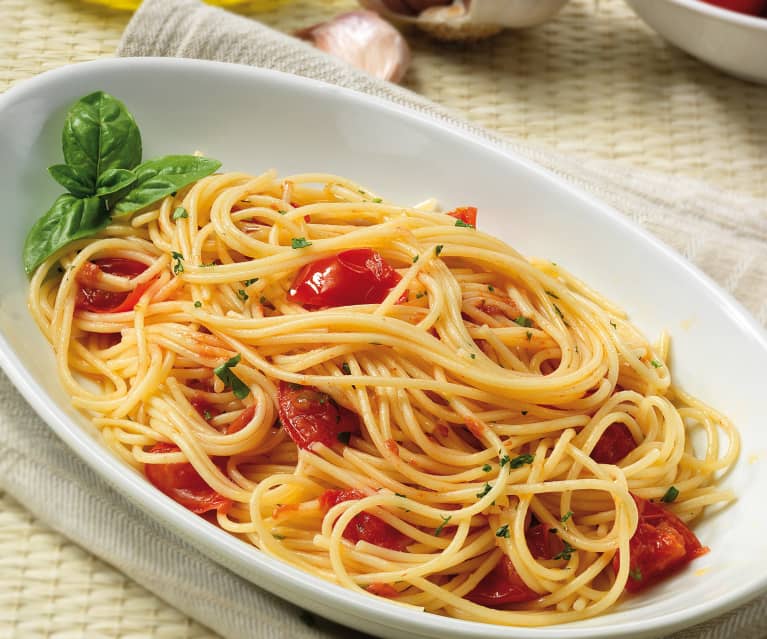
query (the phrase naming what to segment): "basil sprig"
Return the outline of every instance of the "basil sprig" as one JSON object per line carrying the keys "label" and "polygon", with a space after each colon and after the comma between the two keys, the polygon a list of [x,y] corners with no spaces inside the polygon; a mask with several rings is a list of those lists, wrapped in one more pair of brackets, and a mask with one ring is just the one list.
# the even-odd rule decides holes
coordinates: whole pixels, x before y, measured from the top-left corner
{"label": "basil sprig", "polygon": [[130,214],[154,203],[188,185],[216,171],[222,164],[215,159],[187,155],[170,155],[141,163],[142,151],[140,131],[133,117],[123,103],[107,93],[99,91],[79,99],[68,111],[62,136],[62,147],[65,164],[57,164],[48,169],[51,176],[69,192],[57,198],[49,210],[33,225],[25,241],[23,255],[25,271],[30,274],[49,256],[73,241],[94,235],[107,226],[112,218]]}

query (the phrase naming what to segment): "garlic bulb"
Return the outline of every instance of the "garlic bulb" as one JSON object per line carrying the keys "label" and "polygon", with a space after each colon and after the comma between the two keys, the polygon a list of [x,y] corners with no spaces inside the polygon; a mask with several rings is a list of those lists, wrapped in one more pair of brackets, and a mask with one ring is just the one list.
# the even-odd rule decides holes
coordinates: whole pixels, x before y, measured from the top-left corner
{"label": "garlic bulb", "polygon": [[376,77],[398,83],[404,75],[409,65],[411,56],[409,47],[399,31],[375,12],[359,10],[339,15],[329,21],[301,30],[295,34],[299,37],[309,41],[319,49],[337,57],[358,68]]}
{"label": "garlic bulb", "polygon": [[438,38],[446,40],[463,40],[487,37],[496,33],[507,27],[520,28],[538,25],[552,17],[566,4],[568,0],[448,0],[444,2],[439,0],[359,0],[360,4],[379,13],[387,19],[397,22],[414,24]]}

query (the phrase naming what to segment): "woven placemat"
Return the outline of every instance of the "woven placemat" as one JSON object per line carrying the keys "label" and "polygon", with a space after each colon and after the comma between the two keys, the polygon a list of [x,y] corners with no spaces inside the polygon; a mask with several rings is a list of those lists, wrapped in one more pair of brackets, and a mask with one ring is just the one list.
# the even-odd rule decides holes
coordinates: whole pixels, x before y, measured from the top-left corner
{"label": "woven placemat", "polygon": [[[667,45],[639,22],[621,0],[601,0],[598,10],[594,0],[574,0],[556,20],[536,30],[504,33],[497,38],[470,46],[438,45],[418,32],[409,34],[415,61],[404,84],[477,123],[509,136],[530,139],[573,154],[604,158],[710,182],[723,188],[767,198],[767,88],[738,81],[712,70]],[[214,638],[212,634],[102,562],[33,519],[20,504],[0,492],[0,637],[83,637]],[[73,0],[0,0],[0,91],[39,72],[66,64],[111,55],[131,14]],[[238,10],[279,29],[291,31],[357,5],[349,0],[271,0],[245,3]]]}

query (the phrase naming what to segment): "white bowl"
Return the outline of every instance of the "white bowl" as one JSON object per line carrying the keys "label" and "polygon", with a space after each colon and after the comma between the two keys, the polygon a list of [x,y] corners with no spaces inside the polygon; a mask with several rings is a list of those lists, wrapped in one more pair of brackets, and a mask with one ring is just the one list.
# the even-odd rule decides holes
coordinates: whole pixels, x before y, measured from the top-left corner
{"label": "white bowl", "polygon": [[[767,464],[749,462],[749,456],[767,451],[767,430],[764,426],[764,372],[767,361],[767,337],[761,327],[734,301],[689,263],[614,211],[529,162],[469,134],[387,102],[317,82],[244,66],[176,59],[110,59],[57,69],[13,88],[0,98],[0,192],[2,196],[0,247],[0,363],[22,394],[56,433],[101,476],[180,537],[251,582],[336,621],[380,636],[452,639],[605,639],[655,637],[718,615],[767,590],[767,510],[763,506],[767,487]],[[730,414],[741,429],[745,453],[725,482],[740,498],[725,511],[705,518],[695,530],[712,551],[673,579],[625,601],[608,614],[586,621],[546,628],[510,628],[485,625],[418,612],[331,585],[261,553],[176,504],[107,452],[84,417],[74,410],[55,376],[53,354],[24,307],[27,283],[20,254],[27,229],[60,191],[45,170],[60,159],[60,137],[64,112],[74,100],[99,88],[120,97],[134,114],[142,130],[146,157],[199,150],[223,161],[223,169],[258,172],[273,166],[283,173],[320,170],[347,175],[395,201],[412,204],[434,194],[447,206],[470,203],[479,206],[482,228],[512,242],[519,250],[560,262],[628,310],[633,320],[651,336],[666,328],[673,335],[674,372],[682,386]]]}
{"label": "white bowl", "polygon": [[692,55],[732,75],[755,82],[767,83],[767,18],[754,17],[723,9],[698,0],[626,0],[639,17],[670,42]]}

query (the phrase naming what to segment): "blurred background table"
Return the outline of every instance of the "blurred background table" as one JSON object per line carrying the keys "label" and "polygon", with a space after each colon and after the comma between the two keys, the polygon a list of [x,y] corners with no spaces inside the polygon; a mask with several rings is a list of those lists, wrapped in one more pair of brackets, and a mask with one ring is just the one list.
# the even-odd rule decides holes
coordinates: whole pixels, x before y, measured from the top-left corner
{"label": "blurred background table", "polygon": [[[556,19],[536,29],[504,33],[489,40],[469,45],[443,45],[416,31],[407,33],[414,59],[403,85],[500,134],[549,146],[573,155],[603,159],[704,181],[718,187],[759,197],[767,197],[767,87],[739,81],[708,67],[668,45],[642,23],[621,0],[573,0]],[[0,637],[140,637],[184,639],[214,639],[215,635],[32,517],[9,496],[0,492]],[[73,0],[0,0],[0,91],[41,72],[63,65],[113,55],[131,13]],[[235,10],[288,33],[357,6],[352,0],[265,0],[240,4]]]}

